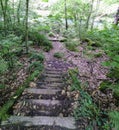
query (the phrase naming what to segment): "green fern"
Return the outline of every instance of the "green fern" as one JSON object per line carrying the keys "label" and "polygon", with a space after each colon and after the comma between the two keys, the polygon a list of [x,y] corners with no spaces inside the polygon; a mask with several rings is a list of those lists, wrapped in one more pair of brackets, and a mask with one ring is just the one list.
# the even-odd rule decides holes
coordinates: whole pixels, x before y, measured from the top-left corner
{"label": "green fern", "polygon": [[7,63],[4,59],[0,58],[0,72],[1,74],[7,71],[8,67]]}
{"label": "green fern", "polygon": [[117,111],[112,111],[114,112],[110,112],[109,115],[110,121],[112,122],[114,129],[115,130],[119,130],[119,112]]}
{"label": "green fern", "polygon": [[30,56],[30,60],[36,59],[35,60],[43,62],[45,57],[44,56],[42,53],[32,53],[31,58]]}

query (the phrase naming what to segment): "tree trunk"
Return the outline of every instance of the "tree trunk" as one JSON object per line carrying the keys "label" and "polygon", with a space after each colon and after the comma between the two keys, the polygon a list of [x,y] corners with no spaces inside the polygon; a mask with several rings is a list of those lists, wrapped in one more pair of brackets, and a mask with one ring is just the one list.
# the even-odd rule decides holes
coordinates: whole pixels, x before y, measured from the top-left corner
{"label": "tree trunk", "polygon": [[20,23],[20,10],[21,4],[21,0],[19,0],[19,2],[17,10],[17,20],[19,26]]}
{"label": "tree trunk", "polygon": [[119,8],[118,6],[117,12],[115,16],[114,23],[116,25],[118,25],[119,19]]}
{"label": "tree trunk", "polygon": [[100,0],[97,0],[96,4],[95,15],[95,17],[94,15],[92,21],[91,25],[91,29],[92,31],[95,21],[95,19],[97,15],[98,11],[100,7]]}
{"label": "tree trunk", "polygon": [[15,7],[14,0],[12,1],[13,3],[12,7],[13,5],[13,29],[15,26]]}
{"label": "tree trunk", "polygon": [[26,53],[28,53],[28,17],[29,5],[29,0],[26,0],[26,20],[25,27],[26,25],[25,36],[25,43]]}
{"label": "tree trunk", "polygon": [[65,0],[65,26],[66,30],[68,30],[68,26],[67,13],[67,1]]}
{"label": "tree trunk", "polygon": [[92,0],[89,13],[86,24],[86,29],[90,28],[89,27],[89,24],[91,16],[93,9],[94,0]]}
{"label": "tree trunk", "polygon": [[5,0],[5,5],[4,5],[2,0],[0,0],[0,2],[2,10],[4,22],[4,32],[6,37],[7,29],[7,13],[6,15],[7,8],[7,4],[8,0]]}

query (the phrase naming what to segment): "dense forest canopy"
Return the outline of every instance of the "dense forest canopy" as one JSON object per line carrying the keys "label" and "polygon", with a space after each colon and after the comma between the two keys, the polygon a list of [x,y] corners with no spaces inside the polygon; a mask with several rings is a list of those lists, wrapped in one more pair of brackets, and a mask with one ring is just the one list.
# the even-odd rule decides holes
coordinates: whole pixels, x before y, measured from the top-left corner
{"label": "dense forest canopy", "polygon": [[[46,62],[48,58],[53,57],[48,60],[56,59],[60,60],[56,63],[63,61],[74,64],[75,68],[68,71],[68,82],[71,88],[70,93],[66,92],[69,89],[63,90],[61,95],[65,94],[73,99],[79,105],[74,105],[73,115],[78,122],[83,119],[87,121],[85,128],[85,130],[119,130],[119,24],[119,0],[0,0],[0,78],[0,121],[7,119],[11,114],[11,109],[14,109],[14,105],[27,87],[30,86],[34,87],[37,80],[37,78],[43,71],[47,62]],[[52,73],[52,78],[60,76],[55,77]],[[56,64],[56,68],[60,66]],[[61,112],[59,116],[63,116]],[[83,72],[88,72],[89,69],[89,74]],[[72,97],[71,93],[75,94]]]}

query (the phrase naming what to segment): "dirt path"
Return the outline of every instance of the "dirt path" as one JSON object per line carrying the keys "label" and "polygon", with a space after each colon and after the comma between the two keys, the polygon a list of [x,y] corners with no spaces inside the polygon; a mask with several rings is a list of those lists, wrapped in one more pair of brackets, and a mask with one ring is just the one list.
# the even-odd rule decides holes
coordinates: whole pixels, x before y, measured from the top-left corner
{"label": "dirt path", "polygon": [[[81,46],[77,49],[79,49],[79,52],[72,52],[66,49],[66,48],[63,43],[62,43],[58,41],[57,42],[55,38],[53,44],[53,49],[48,53],[44,53],[46,58],[46,61],[54,60],[57,59],[53,57],[54,53],[59,52],[63,53],[64,55],[63,59],[61,60],[64,60],[69,63],[72,63],[73,67],[77,67],[79,71],[80,77],[82,81],[83,82],[87,81],[89,85],[90,89],[95,90],[99,86],[100,82],[101,82],[106,79],[106,75],[108,71],[108,69],[100,64],[108,59],[105,55],[102,55],[102,57],[90,59],[86,58],[85,57],[83,53],[84,50],[85,52],[85,47]],[[97,51],[99,50],[94,50]]]}

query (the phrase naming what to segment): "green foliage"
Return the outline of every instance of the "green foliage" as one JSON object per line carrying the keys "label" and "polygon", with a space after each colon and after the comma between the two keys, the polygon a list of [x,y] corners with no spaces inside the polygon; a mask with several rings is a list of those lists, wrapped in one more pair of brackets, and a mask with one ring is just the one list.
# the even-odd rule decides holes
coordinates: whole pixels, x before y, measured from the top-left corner
{"label": "green foliage", "polygon": [[55,34],[52,32],[51,32],[47,35],[50,37],[55,37]]}
{"label": "green foliage", "polygon": [[35,60],[43,62],[45,57],[44,56],[42,53],[32,53],[30,57],[30,60]]}
{"label": "green foliage", "polygon": [[59,58],[63,58],[64,54],[60,52],[56,52],[55,54],[54,52],[54,57]]}
{"label": "green foliage", "polygon": [[7,63],[1,56],[0,59],[0,74],[2,74],[7,71],[8,67]]}
{"label": "green foliage", "polygon": [[17,61],[17,56],[20,55],[18,54],[22,52],[22,50],[19,44],[20,44],[21,40],[22,39],[18,37],[12,34],[10,35],[8,35],[5,39],[4,36],[0,42],[0,48],[1,52],[0,55],[2,59],[1,64],[2,64],[4,60],[4,64],[3,67],[5,67],[7,63],[8,68],[12,68],[16,65]]}
{"label": "green foliage", "polygon": [[71,89],[72,91],[76,90],[80,90],[81,88],[81,84],[78,78],[78,70],[76,69],[70,69],[68,72],[68,73],[71,78],[72,84],[71,85]]}
{"label": "green foliage", "polygon": [[5,87],[5,85],[4,84],[0,84],[0,89],[4,89]]}
{"label": "green foliage", "polygon": [[92,119],[95,120],[97,119],[100,113],[100,112],[96,105],[95,104],[94,105],[91,97],[87,92],[81,91],[80,92],[81,95],[79,96],[81,96],[79,100],[81,101],[79,101],[80,105],[80,108],[79,106],[76,110],[75,108],[74,114],[76,118],[76,119],[80,119],[81,117],[86,118]]}
{"label": "green foliage", "polygon": [[109,112],[109,116],[112,124],[113,124],[114,130],[118,130],[119,128],[119,112],[117,111],[112,111],[114,112]]}
{"label": "green foliage", "polygon": [[112,82],[106,81],[105,81],[101,83],[99,87],[99,90],[103,91],[103,92],[108,88],[110,87],[111,83]]}
{"label": "green foliage", "polygon": [[44,50],[48,51],[52,48],[52,44],[44,34],[40,34],[39,32],[35,30],[31,30],[30,32],[29,30],[29,40],[34,42],[34,45],[42,46],[44,49]]}
{"label": "green foliage", "polygon": [[[19,86],[18,88],[12,97],[0,108],[0,120],[6,120],[9,116],[9,111],[11,107],[12,107],[15,102],[19,97],[22,93],[26,87],[28,87],[30,81],[31,81],[35,80],[33,79],[39,76],[41,71],[43,70],[43,64],[39,63],[41,64],[37,63],[36,62],[34,66],[32,65],[34,64],[31,65],[33,69],[35,70],[31,72],[26,80],[23,84],[24,85]],[[33,67],[34,67],[36,68],[34,69]],[[1,83],[0,86],[1,88]],[[39,67],[37,66],[39,65]]]}
{"label": "green foliage", "polygon": [[107,127],[106,126],[107,119],[106,119],[102,117],[106,115],[102,112],[100,110],[94,102],[93,104],[93,100],[92,98],[87,92],[85,89],[85,87],[81,85],[81,84],[78,78],[78,70],[76,69],[72,70],[69,70],[68,73],[70,77],[71,83],[71,87],[72,91],[76,91],[75,90],[80,92],[80,95],[78,100],[77,101],[77,108],[74,109],[74,116],[76,119],[77,120],[81,121],[79,120],[83,118],[86,119],[88,119],[89,123],[89,126],[88,126],[84,129],[88,130],[92,130],[94,126],[95,125],[99,126],[100,129],[105,128],[103,127]]}
{"label": "green foliage", "polygon": [[109,77],[112,79],[113,79],[118,82],[119,80],[119,68],[116,67],[119,66],[117,62],[114,62],[117,64],[115,68],[115,63],[114,65],[112,61],[112,68],[111,68],[109,73],[106,75]]}
{"label": "green foliage", "polygon": [[98,58],[102,56],[102,53],[98,53],[93,55],[95,56],[93,57]]}
{"label": "green foliage", "polygon": [[77,47],[78,47],[80,43],[79,40],[75,39],[71,40],[73,39],[68,39],[65,43],[66,48],[71,51],[78,51]]}
{"label": "green foliage", "polygon": [[41,61],[36,61],[32,63],[31,63],[28,69],[29,72],[35,72],[33,71],[37,70],[41,71],[43,69],[43,65],[42,65]]}

